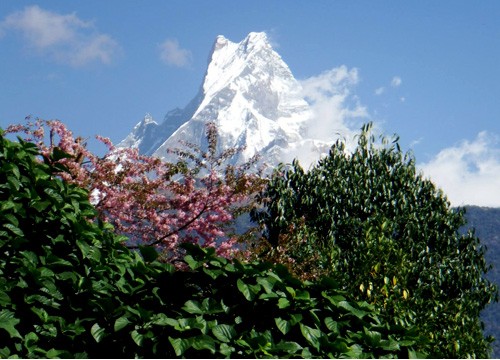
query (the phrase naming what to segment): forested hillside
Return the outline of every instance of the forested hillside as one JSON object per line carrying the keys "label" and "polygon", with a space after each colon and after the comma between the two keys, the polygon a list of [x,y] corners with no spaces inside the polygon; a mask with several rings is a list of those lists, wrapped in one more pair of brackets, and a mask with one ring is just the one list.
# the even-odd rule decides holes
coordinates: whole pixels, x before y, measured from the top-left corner
{"label": "forested hillside", "polygon": [[[474,227],[476,230],[476,234],[487,247],[486,258],[489,263],[493,266],[492,270],[487,274],[487,278],[499,285],[500,281],[500,208],[489,208],[472,206],[467,207],[466,217],[468,221],[468,227]],[[496,339],[493,345],[493,352],[492,357],[497,358],[500,356],[500,303],[494,303],[489,306],[483,311],[482,316],[486,326],[485,332],[494,336]]]}

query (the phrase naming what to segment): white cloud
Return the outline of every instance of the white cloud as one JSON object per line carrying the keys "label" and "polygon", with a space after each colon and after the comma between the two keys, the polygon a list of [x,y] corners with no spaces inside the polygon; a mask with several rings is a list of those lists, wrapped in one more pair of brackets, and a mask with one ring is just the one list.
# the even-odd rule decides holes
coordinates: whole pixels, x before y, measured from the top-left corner
{"label": "white cloud", "polygon": [[432,160],[420,166],[425,176],[430,177],[432,181],[444,191],[453,206],[473,205],[495,207],[500,207],[500,149],[498,137],[486,132],[480,132],[473,141],[463,141],[456,146],[444,149],[437,154]]}
{"label": "white cloud", "polygon": [[328,141],[342,136],[348,139],[358,132],[361,125],[360,119],[366,120],[368,113],[365,107],[360,104],[356,96],[352,95],[352,90],[359,81],[358,70],[355,68],[349,70],[346,66],[341,66],[325,72],[317,76],[312,77],[302,81],[303,93],[310,105],[313,113],[309,128],[309,137]]}
{"label": "white cloud", "polygon": [[287,161],[297,157],[305,168],[318,159],[320,155],[318,151],[327,151],[332,143],[340,138],[345,139],[348,149],[353,149],[355,145],[354,135],[359,133],[361,126],[369,117],[366,109],[352,92],[359,81],[359,77],[357,68],[349,69],[345,66],[341,66],[302,81],[303,95],[310,105],[311,117],[307,125],[307,134],[303,134],[308,138],[316,139],[313,143],[307,142],[293,149],[286,156]]}
{"label": "white cloud", "polygon": [[108,35],[97,32],[92,22],[83,21],[74,14],[60,14],[46,10],[34,5],[8,15],[0,24],[0,32],[15,31],[21,33],[26,41],[28,46],[43,55],[47,55],[56,60],[74,66],[80,66],[95,61],[110,63],[119,50],[117,42]]}
{"label": "white cloud", "polygon": [[398,76],[394,76],[392,80],[391,81],[391,86],[394,87],[399,87],[402,83],[402,79]]}
{"label": "white cloud", "polygon": [[410,142],[409,147],[409,148],[413,148],[417,145],[421,143],[423,139],[423,137],[421,137],[417,139]]}
{"label": "white cloud", "polygon": [[192,55],[190,51],[180,47],[178,41],[175,39],[166,39],[163,43],[159,45],[161,59],[167,64],[179,67],[185,67],[190,64],[192,59]]}
{"label": "white cloud", "polygon": [[[396,88],[402,85],[402,81],[401,77],[397,76],[394,76],[389,84],[391,88]],[[386,87],[385,86],[381,86],[374,90],[374,94],[378,96],[382,95],[386,91]],[[405,101],[403,97],[399,99],[403,102]]]}

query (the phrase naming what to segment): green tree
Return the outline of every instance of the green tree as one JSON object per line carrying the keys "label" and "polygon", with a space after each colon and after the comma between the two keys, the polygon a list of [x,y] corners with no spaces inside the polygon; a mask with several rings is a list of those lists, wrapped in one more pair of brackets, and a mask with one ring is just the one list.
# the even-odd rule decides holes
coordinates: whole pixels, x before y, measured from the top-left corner
{"label": "green tree", "polygon": [[485,249],[472,230],[463,235],[458,230],[465,223],[463,210],[452,209],[444,194],[417,172],[413,155],[401,151],[397,139],[376,141],[368,125],[363,127],[356,149],[351,153],[346,150],[345,142],[339,141],[333,145],[328,155],[306,173],[296,160],[290,167],[280,167],[264,192],[259,196],[264,208],[252,216],[265,227],[264,242],[256,247],[257,256],[284,263],[299,276],[312,278],[327,275],[337,280],[341,287],[356,297],[375,303],[382,312],[391,316],[394,322],[407,326],[416,325],[430,340],[436,357],[487,357],[491,340],[484,338],[479,314],[482,309],[497,298],[497,289],[483,276],[489,269],[484,258]]}

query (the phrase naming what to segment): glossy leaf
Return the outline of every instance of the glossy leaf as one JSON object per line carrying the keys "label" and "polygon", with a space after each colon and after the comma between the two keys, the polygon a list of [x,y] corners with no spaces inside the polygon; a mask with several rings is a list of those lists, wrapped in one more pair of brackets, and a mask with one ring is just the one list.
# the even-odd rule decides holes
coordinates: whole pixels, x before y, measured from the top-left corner
{"label": "glossy leaf", "polygon": [[130,322],[128,318],[124,316],[117,319],[116,320],[114,324],[114,330],[115,332],[119,331],[125,327],[130,324]]}
{"label": "glossy leaf", "polygon": [[236,336],[236,331],[235,331],[233,326],[224,324],[222,324],[214,327],[212,330],[213,335],[219,340],[223,342],[230,342],[232,338]]}

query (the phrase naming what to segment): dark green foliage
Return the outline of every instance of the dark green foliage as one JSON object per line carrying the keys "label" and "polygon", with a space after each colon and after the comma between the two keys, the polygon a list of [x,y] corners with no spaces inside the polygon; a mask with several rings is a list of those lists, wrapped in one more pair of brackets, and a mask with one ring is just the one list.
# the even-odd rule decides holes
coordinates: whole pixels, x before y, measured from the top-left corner
{"label": "dark green foliage", "polygon": [[[336,285],[326,280],[316,283],[304,283],[291,276],[285,268],[265,263],[245,264],[214,256],[214,249],[187,248],[189,255],[185,259],[191,271],[173,273],[163,278],[158,293],[162,302],[156,312],[136,311],[127,311],[116,320],[114,328],[119,333],[112,336],[124,339],[131,336],[137,345],[129,348],[129,353],[150,357],[159,355],[168,357],[181,356],[190,358],[225,357],[241,357],[254,358],[269,357],[302,358],[321,357],[420,357],[426,354],[415,351],[425,347],[425,340],[413,330],[408,330],[400,326],[390,326],[369,303],[346,301],[346,295],[338,292]],[[170,293],[165,289],[175,289],[175,293]]]}
{"label": "dark green foliage", "polygon": [[[491,281],[496,284],[500,284],[500,208],[492,208],[472,206],[467,206],[465,216],[467,220],[468,226],[472,227],[476,229],[476,235],[480,238],[482,243],[487,247],[486,259],[493,267],[486,276]],[[493,347],[492,358],[500,358],[500,303],[495,303],[488,307],[482,312],[481,317],[485,324],[485,333],[494,336],[495,340],[491,347]]]}
{"label": "dark green foliage", "polygon": [[37,160],[38,153],[35,145],[21,140],[17,143],[11,142],[0,135],[0,253],[0,357],[16,356],[25,357],[76,357],[90,355],[102,333],[99,327],[114,323],[114,312],[122,306],[141,300],[147,273],[155,274],[155,267],[147,267],[138,254],[132,253],[122,246],[119,239],[105,225],[92,223],[89,219],[95,218],[95,211],[88,201],[88,192],[55,178],[53,173],[61,171]]}
{"label": "dark green foliage", "polygon": [[462,210],[452,210],[444,195],[429,181],[422,178],[416,171],[413,157],[400,151],[397,140],[391,143],[385,139],[378,145],[369,133],[369,127],[365,127],[358,140],[358,145],[352,154],[346,154],[344,142],[338,142],[331,148],[330,153],[307,173],[295,161],[290,168],[280,168],[261,197],[265,210],[254,214],[254,218],[265,225],[267,242],[275,247],[261,254],[265,257],[273,257],[285,240],[301,244],[301,246],[288,246],[293,252],[287,255],[299,260],[314,253],[317,274],[331,276],[348,292],[360,300],[366,300],[374,304],[397,323],[406,326],[417,326],[422,333],[429,337],[436,357],[487,357],[491,339],[484,339],[479,318],[480,311],[496,298],[496,288],[483,275],[489,270],[483,255],[485,251],[472,231],[462,235],[457,231],[465,223]]}
{"label": "dark green foliage", "polygon": [[88,193],[53,176],[54,168],[38,161],[35,145],[25,142],[13,143],[0,136],[0,307],[0,357],[44,358],[67,357],[169,358],[178,356],[193,357],[340,357],[423,356],[426,343],[414,329],[389,324],[386,317],[365,301],[350,301],[348,295],[337,290],[337,285],[329,280],[315,283],[302,282],[291,276],[285,268],[264,263],[242,264],[214,256],[214,250],[187,246],[186,271],[176,271],[173,266],[158,262],[152,248],[140,248],[138,252],[133,252],[123,246],[107,225],[89,221],[95,214],[87,199]]}
{"label": "dark green foliage", "polygon": [[[174,348],[176,356],[195,357],[307,357],[366,357],[397,356],[404,357],[425,355],[412,350],[423,344],[423,340],[413,331],[409,331],[399,326],[389,326],[373,307],[365,302],[352,302],[339,292],[336,285],[326,280],[316,283],[304,283],[291,276],[285,268],[264,263],[243,264],[237,261],[231,262],[213,255],[213,249],[191,248],[185,259],[192,271],[174,273],[167,281],[171,287],[180,289],[174,302],[165,308],[163,313],[144,323],[142,333],[162,334]],[[158,339],[144,339],[143,347],[151,348]],[[134,314],[128,313],[129,319],[123,321],[137,324],[139,320]],[[134,325],[123,328],[128,333],[134,330]]]}

